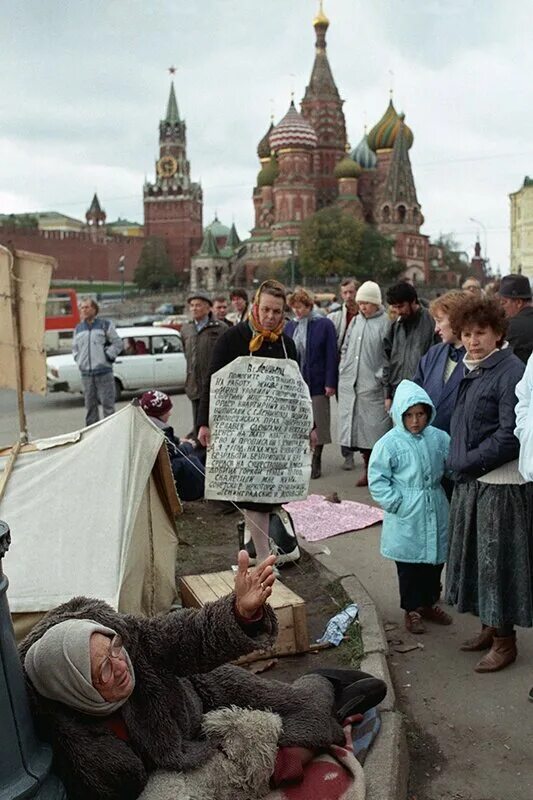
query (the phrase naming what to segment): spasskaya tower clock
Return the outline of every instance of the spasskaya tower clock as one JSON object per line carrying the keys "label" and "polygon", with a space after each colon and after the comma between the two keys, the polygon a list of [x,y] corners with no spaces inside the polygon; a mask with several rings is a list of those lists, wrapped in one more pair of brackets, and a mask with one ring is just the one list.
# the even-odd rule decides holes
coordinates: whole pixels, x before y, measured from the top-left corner
{"label": "spasskaya tower clock", "polygon": [[[145,237],[154,236],[161,237],[166,241],[168,254],[176,273],[183,273],[190,269],[190,258],[200,249],[203,234],[202,225],[202,190],[200,184],[190,181],[190,166],[186,152],[186,128],[185,121],[180,119],[173,80],[172,79],[165,118],[159,122],[159,157],[155,166],[155,183],[146,182],[143,190]],[[171,75],[175,74],[175,68],[170,68]]]}

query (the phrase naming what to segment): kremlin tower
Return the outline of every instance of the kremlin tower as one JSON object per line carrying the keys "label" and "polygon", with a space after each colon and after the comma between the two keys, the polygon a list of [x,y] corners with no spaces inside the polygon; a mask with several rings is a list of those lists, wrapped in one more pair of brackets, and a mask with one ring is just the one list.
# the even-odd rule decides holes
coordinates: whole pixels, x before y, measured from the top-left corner
{"label": "kremlin tower", "polygon": [[[191,181],[190,166],[186,151],[186,122],[180,118],[173,81],[171,85],[165,118],[159,124],[159,157],[156,163],[156,175],[154,183],[145,182],[143,193],[145,237],[156,236],[165,240],[171,264],[178,274],[190,270],[191,258],[201,247],[203,237],[202,226],[202,191],[199,184]],[[171,75],[176,70],[170,68]]]}

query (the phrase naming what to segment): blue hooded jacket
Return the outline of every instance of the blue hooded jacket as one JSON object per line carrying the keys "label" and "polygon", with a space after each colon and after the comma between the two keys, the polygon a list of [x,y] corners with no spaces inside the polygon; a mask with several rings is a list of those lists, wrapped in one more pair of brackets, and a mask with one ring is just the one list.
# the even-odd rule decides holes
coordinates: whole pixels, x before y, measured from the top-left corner
{"label": "blue hooded jacket", "polygon": [[450,439],[447,433],[428,424],[420,434],[412,434],[404,426],[402,416],[410,406],[421,403],[432,408],[431,423],[435,416],[435,408],[427,392],[412,381],[403,380],[397,388],[391,410],[394,428],[383,436],[374,447],[370,458],[368,474],[369,490],[374,499],[385,511],[381,540],[381,553],[385,557],[404,562],[434,564],[444,563],[447,555],[447,537],[449,505],[440,481],[444,474]]}

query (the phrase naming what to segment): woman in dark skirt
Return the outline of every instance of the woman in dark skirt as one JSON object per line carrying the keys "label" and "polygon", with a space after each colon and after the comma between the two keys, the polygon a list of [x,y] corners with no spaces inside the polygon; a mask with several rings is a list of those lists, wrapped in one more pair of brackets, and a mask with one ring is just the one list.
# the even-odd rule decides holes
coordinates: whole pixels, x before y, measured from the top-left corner
{"label": "woman in dark skirt", "polygon": [[453,472],[455,483],[450,514],[446,599],[461,612],[470,612],[480,617],[482,628],[478,635],[464,643],[461,649],[468,651],[490,651],[475,665],[476,672],[490,672],[502,669],[515,661],[517,653],[514,626],[533,627],[533,485],[525,482],[518,472],[519,443],[514,434],[516,397],[515,388],[524,371],[524,365],[504,343],[506,323],[503,311],[496,300],[473,297],[452,311],[449,322],[467,350],[464,359],[464,376],[459,387],[456,406],[451,421],[451,442],[448,465]]}

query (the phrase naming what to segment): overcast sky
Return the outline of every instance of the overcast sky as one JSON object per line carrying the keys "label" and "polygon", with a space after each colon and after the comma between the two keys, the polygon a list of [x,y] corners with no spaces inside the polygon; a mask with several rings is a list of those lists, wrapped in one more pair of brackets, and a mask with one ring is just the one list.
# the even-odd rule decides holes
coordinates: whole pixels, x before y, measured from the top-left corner
{"label": "overcast sky", "polygon": [[[251,193],[259,166],[255,147],[267,128],[272,108],[277,122],[288,108],[292,88],[298,101],[303,95],[314,57],[314,32],[311,23],[318,4],[315,0],[148,0],[0,0],[0,213],[54,210],[82,218],[96,189],[110,221],[118,216],[142,222],[142,187],[145,175],[153,181],[159,119],[164,115],[169,87],[168,65],[179,67],[175,79],[179,109],[187,124],[188,149],[193,179],[201,181],[204,191],[204,225],[216,212],[229,225],[234,218],[242,239],[253,224]],[[415,138],[411,154],[418,195],[426,221],[422,231],[435,238],[440,232],[453,233],[470,256],[478,232],[492,264],[506,273],[509,261],[509,193],[518,189],[527,173],[533,175],[533,93],[532,0],[325,0],[324,9],[331,21],[328,36],[328,55],[345,108],[349,139],[353,146],[360,140],[365,122],[371,127],[385,111],[392,80],[396,110],[404,111]]]}

